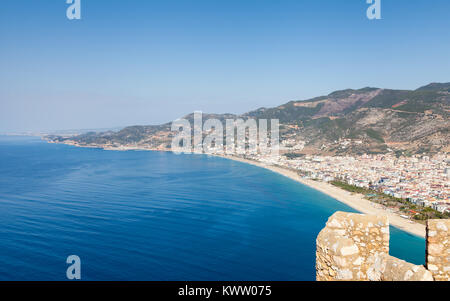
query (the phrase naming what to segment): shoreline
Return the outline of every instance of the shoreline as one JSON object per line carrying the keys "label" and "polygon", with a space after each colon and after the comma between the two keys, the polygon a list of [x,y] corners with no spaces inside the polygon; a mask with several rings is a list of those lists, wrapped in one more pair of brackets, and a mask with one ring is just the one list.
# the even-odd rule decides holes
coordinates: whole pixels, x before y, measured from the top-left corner
{"label": "shoreline", "polygon": [[231,156],[220,155],[219,157],[239,162],[248,164],[266,169],[284,176],[325,194],[350,207],[364,214],[377,215],[384,215],[388,217],[390,225],[391,225],[401,230],[420,237],[425,238],[426,230],[426,226],[410,220],[405,219],[394,213],[379,207],[380,206],[364,198],[364,195],[349,192],[325,182],[319,182],[303,178],[295,172],[282,167],[274,166],[242,158]]}
{"label": "shoreline", "polygon": [[[384,215],[388,217],[390,225],[408,233],[425,239],[426,233],[426,226],[413,221],[405,219],[394,213],[379,207],[380,206],[364,198],[362,194],[351,193],[342,189],[325,182],[321,182],[303,178],[295,172],[285,168],[266,164],[259,162],[234,156],[211,154],[201,154],[205,155],[209,155],[244,163],[266,169],[293,180],[325,194],[342,203],[364,214],[375,215]],[[108,151],[128,151],[133,150],[165,152],[173,152],[170,150],[148,149],[136,147],[113,148],[97,146],[83,146],[64,143],[63,144],[77,147],[94,148],[102,149]]]}

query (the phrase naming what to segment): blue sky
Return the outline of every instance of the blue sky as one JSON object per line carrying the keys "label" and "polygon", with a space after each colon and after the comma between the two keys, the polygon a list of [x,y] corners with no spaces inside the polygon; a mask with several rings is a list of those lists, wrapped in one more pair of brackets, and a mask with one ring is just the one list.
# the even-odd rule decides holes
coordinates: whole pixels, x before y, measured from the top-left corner
{"label": "blue sky", "polygon": [[172,120],[195,110],[220,113],[241,113],[264,106],[276,106],[291,100],[304,99],[330,93],[337,89],[371,87],[413,89],[431,82],[450,82],[450,2],[446,0],[382,0],[382,20],[369,21],[366,16],[366,0],[194,0],[190,1],[164,0],[81,0],[82,19],[69,21],[66,17],[66,0],[2,0],[0,6],[0,132],[11,131],[99,128],[143,124],[156,124]]}

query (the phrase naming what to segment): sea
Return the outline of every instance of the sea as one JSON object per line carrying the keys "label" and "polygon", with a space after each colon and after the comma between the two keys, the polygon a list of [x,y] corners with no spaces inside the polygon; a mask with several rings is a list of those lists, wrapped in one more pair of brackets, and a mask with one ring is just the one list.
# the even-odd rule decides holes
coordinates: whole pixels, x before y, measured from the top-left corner
{"label": "sea", "polygon": [[[75,255],[80,258],[81,279],[97,281],[122,280],[203,280],[315,280],[315,239],[329,217],[336,211],[356,212],[353,209],[322,193],[263,168],[212,156],[148,151],[110,151],[48,143],[36,137],[0,136],[0,280],[28,281],[67,280],[68,256]],[[421,238],[391,227],[390,254],[418,265],[425,262],[425,240]]]}

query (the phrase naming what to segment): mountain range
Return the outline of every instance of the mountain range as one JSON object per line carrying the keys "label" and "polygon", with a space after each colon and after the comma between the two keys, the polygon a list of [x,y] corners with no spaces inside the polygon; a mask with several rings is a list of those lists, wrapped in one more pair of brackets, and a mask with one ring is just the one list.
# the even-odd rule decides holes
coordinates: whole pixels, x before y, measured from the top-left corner
{"label": "mountain range", "polygon": [[[426,154],[441,152],[449,152],[450,130],[450,83],[432,83],[414,90],[397,90],[366,87],[358,90],[350,89],[338,91],[312,99],[291,101],[280,106],[272,108],[261,108],[241,115],[227,114],[203,114],[203,119],[214,118],[224,121],[226,119],[278,119],[280,123],[280,138],[285,150],[303,154],[338,155],[352,155],[386,153],[392,152],[399,155]],[[47,136],[50,141],[62,143],[69,143],[81,146],[104,147],[111,148],[129,146],[147,149],[169,150],[171,144],[171,140],[175,133],[171,131],[171,122],[162,125],[134,126],[127,127],[119,131],[93,132],[71,137],[55,136]],[[300,149],[290,148],[300,143],[304,146]],[[192,122],[193,113],[184,117]]]}

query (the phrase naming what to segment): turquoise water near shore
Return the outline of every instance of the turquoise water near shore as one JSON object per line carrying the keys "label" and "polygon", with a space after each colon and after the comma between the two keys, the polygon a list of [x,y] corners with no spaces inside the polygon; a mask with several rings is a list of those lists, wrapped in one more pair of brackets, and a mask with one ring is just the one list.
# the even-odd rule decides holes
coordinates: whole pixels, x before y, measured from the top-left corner
{"label": "turquoise water near shore", "polygon": [[[354,210],[330,197],[292,180],[262,168],[221,158],[198,155],[177,155],[170,153],[138,151],[117,152],[52,144],[30,137],[0,137],[0,280],[65,280],[67,255],[78,255],[82,261],[82,280],[315,280],[315,239],[329,217],[337,210],[354,212]],[[425,240],[391,227],[391,255],[422,265],[425,257]]]}

